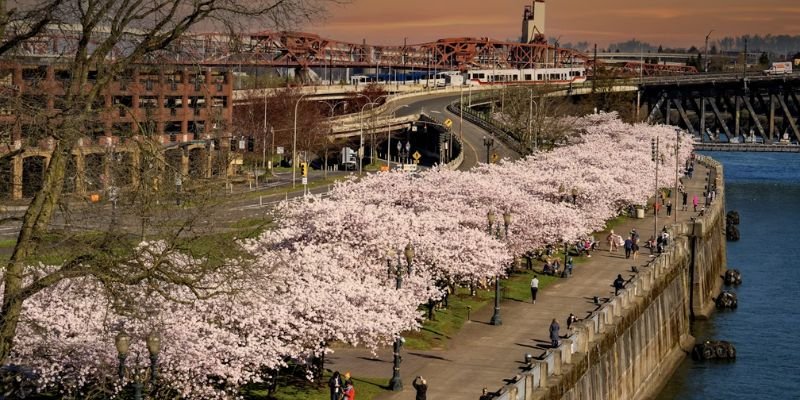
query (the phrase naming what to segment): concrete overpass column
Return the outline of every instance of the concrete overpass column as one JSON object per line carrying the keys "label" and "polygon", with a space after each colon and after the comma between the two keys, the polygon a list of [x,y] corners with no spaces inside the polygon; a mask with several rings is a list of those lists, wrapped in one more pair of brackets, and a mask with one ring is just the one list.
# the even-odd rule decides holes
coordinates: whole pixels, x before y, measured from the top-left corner
{"label": "concrete overpass column", "polygon": [[13,157],[12,166],[12,200],[18,200],[22,199],[23,175],[23,157],[20,155]]}
{"label": "concrete overpass column", "polygon": [[84,195],[86,190],[85,183],[85,156],[82,151],[79,151],[74,155],[75,159],[76,176],[75,179],[75,192],[80,195]]}
{"label": "concrete overpass column", "polygon": [[701,142],[705,141],[704,140],[706,129],[706,101],[704,93],[700,99],[701,104],[700,109],[700,134]]}
{"label": "concrete overpass column", "polygon": [[776,105],[775,96],[773,93],[769,93],[769,123],[768,138],[770,144],[774,142],[773,136],[774,138],[775,124],[775,113]]}
{"label": "concrete overpass column", "polygon": [[741,123],[740,125],[741,105],[741,96],[737,95],[735,97],[735,113],[734,136],[738,138],[740,135]]}
{"label": "concrete overpass column", "polygon": [[666,125],[670,125],[671,104],[671,96],[668,95],[668,96],[665,102],[665,123]]}
{"label": "concrete overpass column", "polygon": [[181,176],[186,177],[189,175],[189,153],[188,149],[184,147],[184,148],[181,149],[181,161],[180,170]]}

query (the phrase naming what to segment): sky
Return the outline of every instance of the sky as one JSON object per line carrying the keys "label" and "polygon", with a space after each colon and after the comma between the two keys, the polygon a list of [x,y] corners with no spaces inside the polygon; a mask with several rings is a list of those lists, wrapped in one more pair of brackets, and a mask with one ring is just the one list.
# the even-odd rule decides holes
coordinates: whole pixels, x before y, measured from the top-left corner
{"label": "sky", "polygon": [[[800,34],[800,0],[547,0],[546,36],[560,39],[561,43],[584,41],[602,46],[634,38],[657,45],[688,47],[692,45],[702,45],[708,32],[713,29],[711,39],[744,34]],[[364,39],[371,44],[401,45],[406,37],[409,44],[425,42],[443,38],[464,37],[487,37],[502,40],[519,38],[521,31],[521,20],[524,5],[531,4],[531,0],[349,0],[350,4],[330,6],[328,14],[316,23],[300,28],[304,31],[316,33],[328,38],[359,43]]]}

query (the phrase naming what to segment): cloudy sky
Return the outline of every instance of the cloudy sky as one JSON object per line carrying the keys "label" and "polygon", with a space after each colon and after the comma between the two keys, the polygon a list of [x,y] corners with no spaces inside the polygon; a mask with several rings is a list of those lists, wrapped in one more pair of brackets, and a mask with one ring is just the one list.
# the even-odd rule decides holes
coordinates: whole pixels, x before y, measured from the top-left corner
{"label": "cloudy sky", "polygon": [[[712,38],[726,35],[757,34],[800,34],[800,0],[547,0],[547,36],[560,38],[562,43],[584,40],[601,46],[634,38],[656,44],[675,46],[701,45],[710,29],[715,29]],[[331,38],[359,43],[364,39],[373,44],[402,44],[405,37],[409,44],[449,37],[490,37],[498,39],[512,39],[520,36],[522,9],[532,0],[349,0],[350,4],[332,7],[328,17],[302,29]]]}

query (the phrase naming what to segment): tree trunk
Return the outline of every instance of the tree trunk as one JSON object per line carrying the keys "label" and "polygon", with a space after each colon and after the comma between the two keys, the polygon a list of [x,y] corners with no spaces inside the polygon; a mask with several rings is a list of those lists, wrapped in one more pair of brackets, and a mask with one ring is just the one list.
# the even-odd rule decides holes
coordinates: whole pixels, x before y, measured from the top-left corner
{"label": "tree trunk", "polygon": [[38,241],[48,226],[61,195],[67,157],[70,148],[61,141],[57,141],[51,155],[51,159],[45,172],[42,188],[35,195],[23,218],[22,225],[12,256],[7,265],[5,273],[5,282],[2,305],[0,312],[0,365],[6,364],[12,349],[16,330],[24,300],[22,281],[25,264],[29,256],[38,249]]}

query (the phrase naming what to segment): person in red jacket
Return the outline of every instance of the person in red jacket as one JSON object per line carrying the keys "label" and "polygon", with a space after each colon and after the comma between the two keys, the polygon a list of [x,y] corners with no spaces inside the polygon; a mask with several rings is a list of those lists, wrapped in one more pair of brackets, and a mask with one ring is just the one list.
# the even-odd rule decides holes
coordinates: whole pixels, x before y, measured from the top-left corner
{"label": "person in red jacket", "polygon": [[355,391],[352,380],[347,380],[345,384],[345,387],[343,393],[343,400],[355,400]]}

